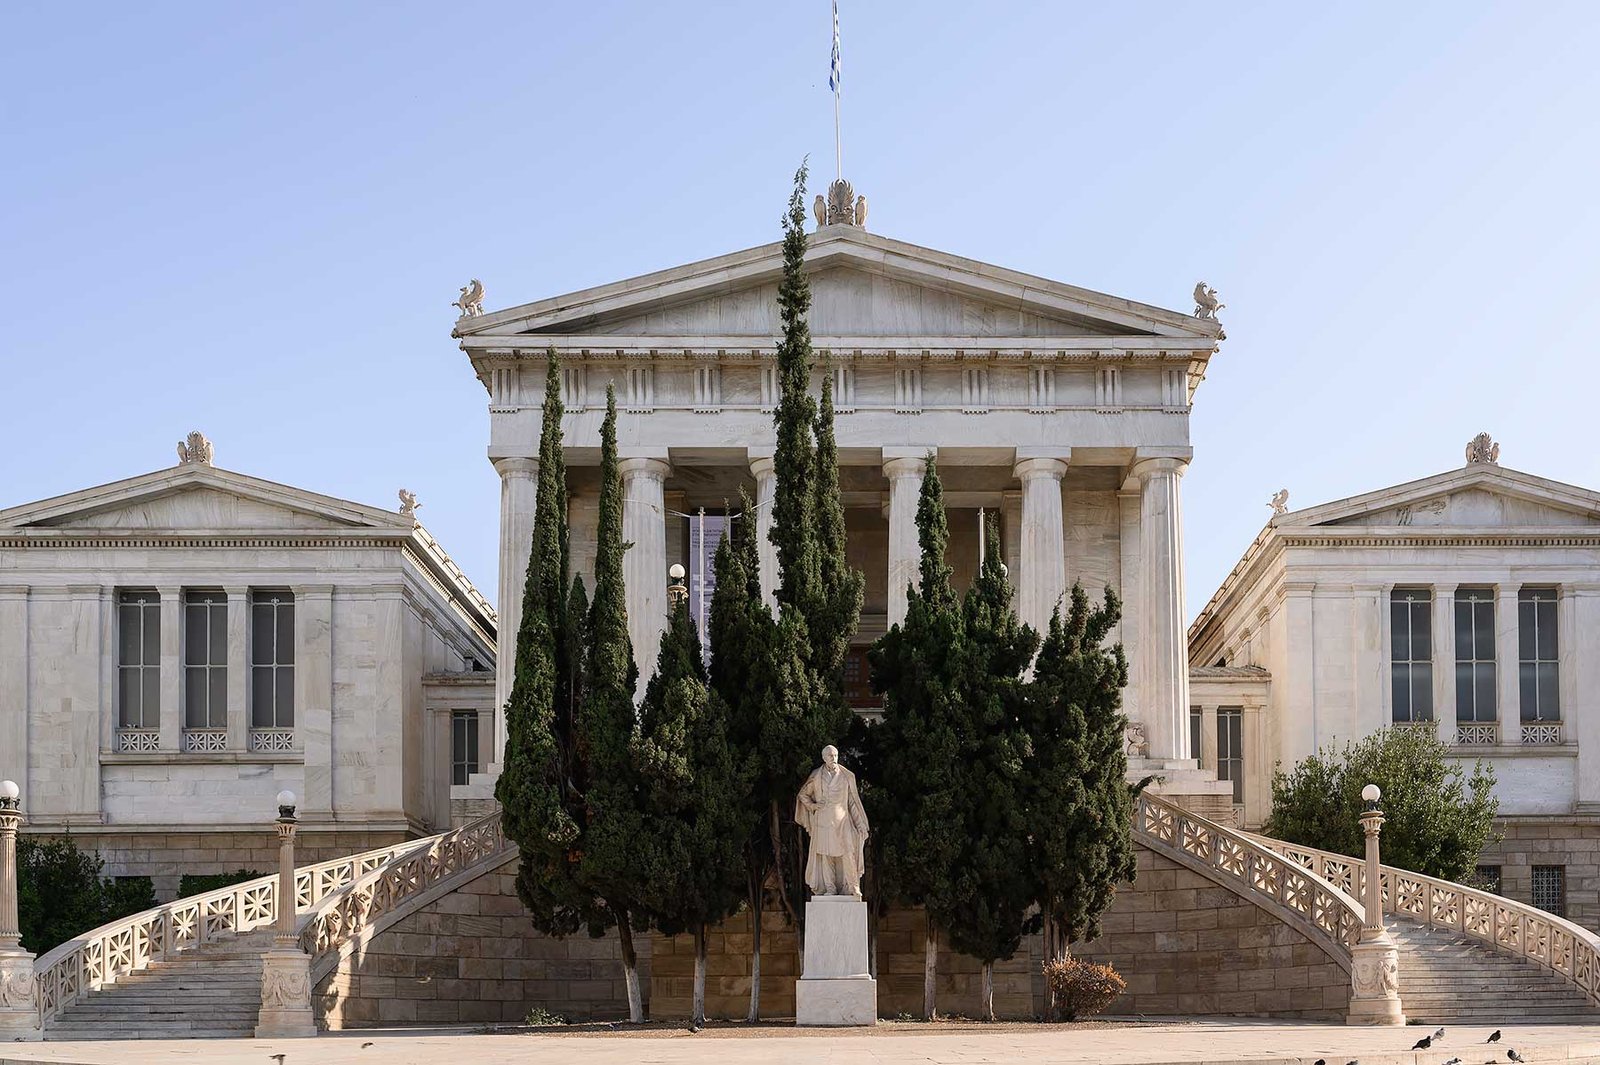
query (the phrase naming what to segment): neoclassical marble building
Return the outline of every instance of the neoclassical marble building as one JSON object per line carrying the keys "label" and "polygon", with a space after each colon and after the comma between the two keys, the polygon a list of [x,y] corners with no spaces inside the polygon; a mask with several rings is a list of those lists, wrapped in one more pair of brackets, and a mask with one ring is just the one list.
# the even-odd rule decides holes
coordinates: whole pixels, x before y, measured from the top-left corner
{"label": "neoclassical marble building", "polygon": [[1496,772],[1505,840],[1483,857],[1484,876],[1514,898],[1547,905],[1594,927],[1600,914],[1600,493],[1500,466],[1497,447],[1483,434],[1469,445],[1464,466],[1423,479],[1273,517],[1190,627],[1191,717],[1203,764],[1235,782],[1245,825],[1258,826],[1269,812],[1272,769],[1391,725],[1430,729],[1465,760],[1483,758]]}
{"label": "neoclassical marble building", "polygon": [[311,854],[332,857],[448,826],[452,775],[463,781],[489,754],[495,613],[404,503],[399,514],[216,468],[210,443],[196,432],[181,446],[178,466],[0,511],[0,774],[21,782],[30,832],[70,835],[105,858],[107,875],[150,875],[163,896],[175,891],[180,874],[275,867],[269,824],[281,788],[300,795],[302,834]]}
{"label": "neoclassical marble building", "polygon": [[[850,558],[868,579],[863,618],[850,678],[862,709],[873,706],[863,652],[872,639],[902,617],[919,556],[913,519],[927,454],[936,452],[952,527],[951,554],[959,582],[970,581],[978,560],[980,511],[998,512],[1023,620],[1041,629],[1070,583],[1118,588],[1128,605],[1121,637],[1136,669],[1128,699],[1153,759],[1188,760],[1181,479],[1190,457],[1189,414],[1196,390],[1223,334],[1209,306],[1191,314],[1157,308],[876,235],[849,221],[820,226],[806,252],[814,299],[809,321],[821,374],[832,374]],[[719,532],[743,485],[757,502],[756,520],[765,533],[775,484],[773,421],[781,245],[773,243],[577,292],[460,318],[454,331],[489,399],[489,458],[502,478],[498,704],[507,694],[534,507],[537,448],[547,349],[561,357],[574,569],[592,578],[600,431],[607,384],[617,388],[624,492],[628,610],[636,659],[648,677],[664,622],[669,565],[682,563],[696,597]],[[773,587],[777,557],[763,535],[763,584]]]}

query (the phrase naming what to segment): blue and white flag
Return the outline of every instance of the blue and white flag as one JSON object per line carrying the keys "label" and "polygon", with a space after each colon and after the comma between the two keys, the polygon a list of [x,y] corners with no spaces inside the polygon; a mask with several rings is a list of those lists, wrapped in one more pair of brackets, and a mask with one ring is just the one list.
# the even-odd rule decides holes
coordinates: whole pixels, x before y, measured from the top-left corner
{"label": "blue and white flag", "polygon": [[840,44],[840,36],[837,0],[833,0],[833,32],[831,62],[829,81],[830,89],[837,93],[842,82]]}

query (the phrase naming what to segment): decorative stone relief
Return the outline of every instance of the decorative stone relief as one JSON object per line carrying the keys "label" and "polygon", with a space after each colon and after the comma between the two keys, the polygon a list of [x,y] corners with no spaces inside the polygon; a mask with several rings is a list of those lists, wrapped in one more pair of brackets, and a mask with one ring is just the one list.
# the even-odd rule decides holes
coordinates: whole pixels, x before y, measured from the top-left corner
{"label": "decorative stone relief", "polygon": [[867,212],[867,202],[865,196],[856,196],[850,183],[842,178],[833,182],[829,187],[826,201],[819,195],[813,205],[813,210],[818,220],[818,226],[840,224],[852,225],[864,228]]}
{"label": "decorative stone relief", "polygon": [[1498,464],[1500,449],[1498,443],[1494,442],[1487,432],[1480,432],[1469,441],[1465,450],[1466,463],[1470,465],[1475,464]]}
{"label": "decorative stone relief", "polygon": [[1218,312],[1226,307],[1226,304],[1219,302],[1216,288],[1208,287],[1206,281],[1201,281],[1196,284],[1194,291],[1194,298],[1196,305],[1194,316],[1200,319],[1218,321]]}
{"label": "decorative stone relief", "polygon": [[460,296],[452,304],[460,309],[462,317],[475,317],[483,314],[482,304],[484,296],[484,288],[480,280],[472,278],[467,286],[463,286],[460,290]]}
{"label": "decorative stone relief", "polygon": [[1358,996],[1370,998],[1389,997],[1398,994],[1398,968],[1396,955],[1392,952],[1357,953],[1353,960],[1352,987]]}
{"label": "decorative stone relief", "polygon": [[264,968],[262,991],[262,1007],[269,1009],[287,1009],[304,1008],[309,1005],[309,975],[306,969],[292,965],[272,965]]}
{"label": "decorative stone relief", "polygon": [[37,988],[32,965],[33,958],[29,956],[26,960],[26,964],[10,967],[0,960],[0,1008],[9,1009],[32,1009],[36,1007],[36,994]]}
{"label": "decorative stone relief", "polygon": [[1289,495],[1288,488],[1280,488],[1271,498],[1268,504],[1274,515],[1282,515],[1288,512],[1287,502]]}
{"label": "decorative stone relief", "polygon": [[1148,756],[1149,744],[1144,723],[1137,721],[1130,721],[1125,729],[1126,756],[1143,758]]}
{"label": "decorative stone relief", "polygon": [[213,464],[214,448],[211,442],[199,431],[193,431],[188,434],[186,441],[180,441],[177,445],[177,452],[182,465],[194,464],[210,466]]}
{"label": "decorative stone relief", "polygon": [[408,489],[402,488],[398,490],[399,505],[399,514],[407,516],[414,516],[416,511],[421,505],[417,500],[416,494]]}

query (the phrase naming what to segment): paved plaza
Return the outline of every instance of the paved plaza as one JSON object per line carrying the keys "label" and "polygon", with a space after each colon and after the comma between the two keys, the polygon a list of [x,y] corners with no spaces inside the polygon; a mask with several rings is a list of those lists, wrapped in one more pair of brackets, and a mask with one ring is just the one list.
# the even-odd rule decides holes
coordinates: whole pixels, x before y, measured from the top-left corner
{"label": "paved plaza", "polygon": [[885,1023],[870,1031],[843,1034],[778,1026],[716,1026],[696,1034],[679,1028],[629,1032],[582,1029],[489,1034],[470,1030],[410,1029],[328,1034],[313,1040],[219,1040],[53,1043],[0,1050],[0,1064],[142,1065],[146,1062],[192,1061],[215,1065],[259,1065],[283,1053],[282,1065],[405,1065],[448,1061],[453,1065],[543,1065],[560,1062],[587,1065],[701,1065],[710,1056],[720,1065],[811,1065],[820,1060],[849,1060],[871,1065],[974,1065],[980,1063],[1091,1065],[1311,1065],[1321,1058],[1331,1065],[1438,1065],[1458,1056],[1464,1064],[1508,1061],[1507,1051],[1514,1047],[1527,1062],[1600,1062],[1600,1026],[1546,1026],[1507,1030],[1499,1045],[1484,1044],[1493,1027],[1448,1028],[1444,1041],[1424,1053],[1409,1048],[1428,1031],[1421,1027],[1374,1028],[1240,1021],[1122,1024],[1113,1021],[1079,1026],[943,1023],[932,1033],[926,1025]]}

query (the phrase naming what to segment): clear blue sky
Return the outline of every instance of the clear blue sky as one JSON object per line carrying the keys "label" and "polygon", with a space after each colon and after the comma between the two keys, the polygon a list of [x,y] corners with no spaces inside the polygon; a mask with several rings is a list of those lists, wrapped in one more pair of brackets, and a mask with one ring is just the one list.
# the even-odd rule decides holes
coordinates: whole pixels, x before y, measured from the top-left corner
{"label": "clear blue sky", "polygon": [[[498,481],[485,459],[487,398],[449,335],[457,286],[483,277],[492,309],[770,241],[798,159],[833,169],[827,0],[636,4],[9,4],[0,28],[0,271],[5,409],[0,424],[0,505],[14,504],[164,467],[187,429],[206,431],[224,467],[388,508],[401,484],[418,491],[428,525],[488,595],[495,589]],[[1480,428],[1502,441],[1506,466],[1599,488],[1597,290],[1600,279],[1600,3],[1003,4],[843,2],[845,165],[883,234],[1182,311],[1197,277],[1221,289],[1229,337],[1199,393],[1192,426],[1197,458],[1185,482],[1190,613],[1202,605],[1266,519],[1269,493],[1286,485],[1298,507],[1453,468]]]}

